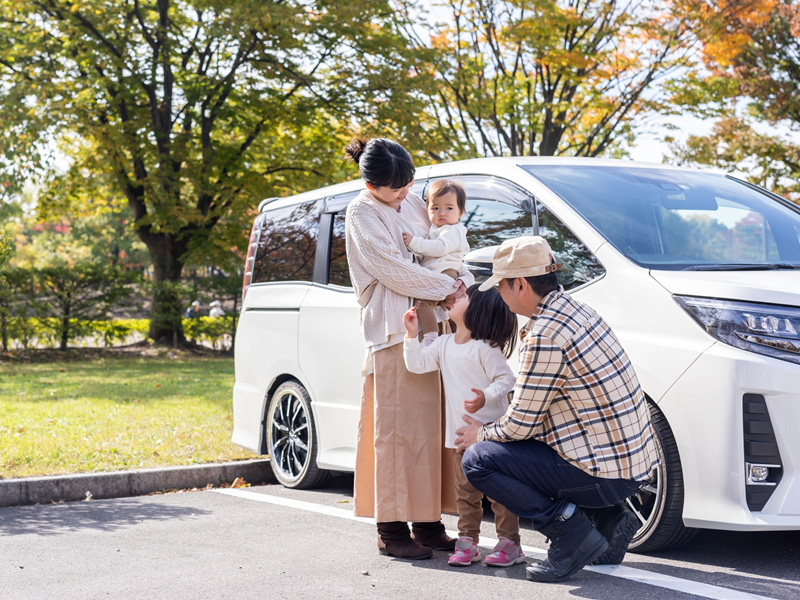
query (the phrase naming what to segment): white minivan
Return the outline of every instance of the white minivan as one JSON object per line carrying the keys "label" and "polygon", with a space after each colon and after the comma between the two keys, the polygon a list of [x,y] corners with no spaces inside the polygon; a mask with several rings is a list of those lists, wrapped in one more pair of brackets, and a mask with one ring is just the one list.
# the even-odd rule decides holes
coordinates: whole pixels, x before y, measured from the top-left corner
{"label": "white minivan", "polygon": [[[566,269],[558,274],[565,290],[600,313],[613,329],[630,357],[649,402],[657,434],[662,466],[641,492],[628,501],[642,522],[630,548],[644,552],[685,544],[699,528],[750,530],[800,529],[800,207],[751,184],[723,175],[667,166],[613,160],[527,157],[477,159],[418,168],[414,190],[424,198],[427,185],[439,178],[457,179],[467,190],[467,210],[462,220],[469,232],[470,253],[466,260],[479,282],[488,275],[494,248],[507,238],[533,234],[544,235]],[[331,471],[353,470],[364,346],[345,253],[345,209],[364,184],[357,180],[289,197],[263,201],[252,229],[244,283],[244,299],[236,336],[233,441],[258,454],[269,454],[276,477],[287,487],[308,487],[321,484]]]}

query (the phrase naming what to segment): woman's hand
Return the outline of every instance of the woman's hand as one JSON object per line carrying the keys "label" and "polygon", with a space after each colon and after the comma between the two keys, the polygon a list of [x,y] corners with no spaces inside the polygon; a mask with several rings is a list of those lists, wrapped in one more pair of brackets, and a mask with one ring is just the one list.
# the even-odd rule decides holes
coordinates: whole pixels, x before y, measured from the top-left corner
{"label": "woman's hand", "polygon": [[486,400],[485,395],[483,391],[479,389],[471,388],[471,391],[476,394],[473,398],[464,401],[464,408],[468,413],[473,414],[485,406]]}
{"label": "woman's hand", "polygon": [[417,337],[418,329],[418,319],[416,310],[420,303],[418,300],[415,305],[406,312],[403,317],[403,323],[407,333],[406,338],[409,339],[413,339]]}
{"label": "woman's hand", "polygon": [[413,238],[413,235],[407,232],[403,232],[402,235],[403,240],[406,246],[408,246]]}
{"label": "woman's hand", "polygon": [[457,279],[454,284],[455,291],[449,295],[445,297],[446,298],[438,303],[449,311],[452,308],[456,301],[458,299],[462,297],[466,294],[466,287],[464,283],[461,279]]}

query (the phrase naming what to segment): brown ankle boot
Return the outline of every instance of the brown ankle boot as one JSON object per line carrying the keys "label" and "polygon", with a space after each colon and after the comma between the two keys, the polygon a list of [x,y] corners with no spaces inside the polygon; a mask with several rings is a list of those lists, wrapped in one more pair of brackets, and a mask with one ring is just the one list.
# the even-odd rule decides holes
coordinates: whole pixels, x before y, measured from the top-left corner
{"label": "brown ankle boot", "polygon": [[447,536],[444,525],[440,520],[436,522],[418,522],[412,523],[412,539],[424,546],[439,550],[453,552],[454,550],[456,539]]}
{"label": "brown ankle boot", "polygon": [[381,522],[377,523],[378,538],[378,548],[381,553],[407,560],[413,560],[426,559],[432,557],[432,551],[422,546],[413,540],[411,538],[407,523],[399,521],[395,522]]}

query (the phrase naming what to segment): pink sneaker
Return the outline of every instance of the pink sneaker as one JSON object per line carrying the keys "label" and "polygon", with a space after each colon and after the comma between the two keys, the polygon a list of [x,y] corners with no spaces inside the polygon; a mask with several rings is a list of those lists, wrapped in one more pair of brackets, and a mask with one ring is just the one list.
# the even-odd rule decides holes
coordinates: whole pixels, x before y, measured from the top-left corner
{"label": "pink sneaker", "polygon": [[480,560],[480,556],[478,548],[471,537],[459,537],[455,544],[455,550],[448,560],[448,564],[452,566],[468,566]]}
{"label": "pink sneaker", "polygon": [[508,567],[518,563],[524,562],[526,558],[521,548],[512,541],[502,536],[494,547],[492,553],[484,558],[483,562],[485,566],[500,567]]}

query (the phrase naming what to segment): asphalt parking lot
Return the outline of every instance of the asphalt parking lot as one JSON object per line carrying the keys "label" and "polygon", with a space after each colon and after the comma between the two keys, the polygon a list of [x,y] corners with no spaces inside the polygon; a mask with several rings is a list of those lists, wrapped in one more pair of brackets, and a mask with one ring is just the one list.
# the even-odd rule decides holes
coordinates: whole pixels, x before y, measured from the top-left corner
{"label": "asphalt parking lot", "polygon": [[[77,598],[310,598],[528,598],[655,599],[694,598],[790,600],[800,596],[800,532],[757,533],[702,532],[689,547],[655,555],[628,554],[621,567],[589,567],[567,582],[555,585],[534,584],[525,579],[524,564],[507,569],[489,569],[480,564],[458,569],[446,565],[447,553],[437,552],[430,561],[405,562],[378,555],[373,522],[352,515],[352,477],[340,477],[326,489],[302,491],[270,485],[0,508],[0,599]],[[523,527],[523,545],[530,562],[543,558],[546,541],[536,531]],[[495,540],[490,514],[483,521],[482,555],[488,553]],[[455,528],[455,516],[444,516],[448,529]]]}

